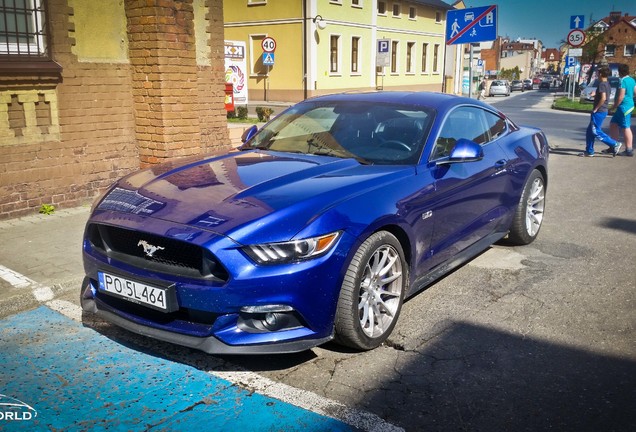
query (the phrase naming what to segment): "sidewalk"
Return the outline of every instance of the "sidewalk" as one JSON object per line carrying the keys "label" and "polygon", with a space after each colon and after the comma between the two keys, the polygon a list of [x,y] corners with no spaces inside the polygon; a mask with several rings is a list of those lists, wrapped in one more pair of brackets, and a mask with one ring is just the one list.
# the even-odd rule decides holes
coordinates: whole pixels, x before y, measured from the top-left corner
{"label": "sidewalk", "polygon": [[90,210],[88,206],[56,210],[52,215],[38,214],[0,222],[0,297],[0,318],[31,308],[68,293],[76,292],[79,297],[79,288],[84,275],[81,252],[82,235]]}

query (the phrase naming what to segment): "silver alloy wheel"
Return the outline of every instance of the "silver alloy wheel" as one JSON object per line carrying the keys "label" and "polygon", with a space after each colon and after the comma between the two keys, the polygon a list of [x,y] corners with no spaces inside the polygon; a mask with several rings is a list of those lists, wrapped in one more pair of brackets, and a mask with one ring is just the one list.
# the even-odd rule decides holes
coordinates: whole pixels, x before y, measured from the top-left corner
{"label": "silver alloy wheel", "polygon": [[396,249],[390,245],[384,244],[373,253],[366,265],[360,286],[360,294],[358,307],[361,329],[368,337],[375,338],[379,337],[388,329],[395,318],[400,306],[401,293],[403,285],[403,275],[402,262]]}
{"label": "silver alloy wheel", "polygon": [[545,198],[545,187],[542,178],[535,178],[532,183],[530,192],[528,196],[526,211],[526,229],[528,234],[533,237],[537,234],[541,226],[544,214]]}

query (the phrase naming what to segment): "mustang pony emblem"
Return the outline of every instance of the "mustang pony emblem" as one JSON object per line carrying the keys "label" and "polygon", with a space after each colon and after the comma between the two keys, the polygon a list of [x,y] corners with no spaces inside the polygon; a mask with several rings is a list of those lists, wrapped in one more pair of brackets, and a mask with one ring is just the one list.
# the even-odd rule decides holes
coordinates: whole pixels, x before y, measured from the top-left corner
{"label": "mustang pony emblem", "polygon": [[150,244],[146,241],[144,240],[140,240],[137,245],[138,246],[142,246],[144,250],[144,253],[149,257],[153,257],[154,253],[158,251],[159,250],[163,250],[166,248],[159,246],[155,246]]}

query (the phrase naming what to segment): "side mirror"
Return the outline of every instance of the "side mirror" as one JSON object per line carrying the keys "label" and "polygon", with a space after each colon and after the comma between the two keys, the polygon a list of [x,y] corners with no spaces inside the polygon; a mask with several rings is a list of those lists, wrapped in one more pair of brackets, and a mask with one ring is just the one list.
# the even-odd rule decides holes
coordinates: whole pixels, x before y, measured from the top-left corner
{"label": "side mirror", "polygon": [[484,156],[482,147],[478,144],[470,140],[462,138],[458,140],[447,158],[444,159],[437,162],[437,165],[445,165],[455,163],[475,162],[482,160]]}
{"label": "side mirror", "polygon": [[241,139],[242,143],[246,143],[248,141],[255,135],[258,130],[258,126],[254,125],[249,128],[242,133]]}

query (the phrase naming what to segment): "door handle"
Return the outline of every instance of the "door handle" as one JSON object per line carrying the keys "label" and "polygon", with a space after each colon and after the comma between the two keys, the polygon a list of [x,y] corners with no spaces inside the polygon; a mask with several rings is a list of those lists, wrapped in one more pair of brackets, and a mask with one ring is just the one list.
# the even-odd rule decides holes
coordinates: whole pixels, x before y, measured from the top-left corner
{"label": "door handle", "polygon": [[507,160],[505,159],[500,159],[502,160],[498,160],[495,164],[495,169],[498,171],[504,170],[505,169],[507,164]]}

